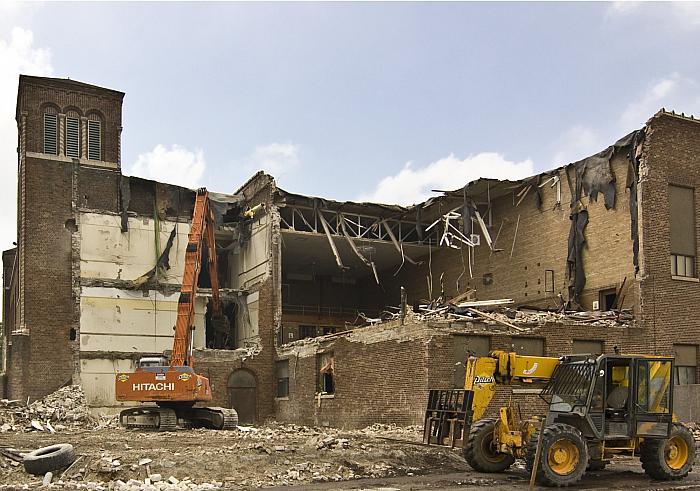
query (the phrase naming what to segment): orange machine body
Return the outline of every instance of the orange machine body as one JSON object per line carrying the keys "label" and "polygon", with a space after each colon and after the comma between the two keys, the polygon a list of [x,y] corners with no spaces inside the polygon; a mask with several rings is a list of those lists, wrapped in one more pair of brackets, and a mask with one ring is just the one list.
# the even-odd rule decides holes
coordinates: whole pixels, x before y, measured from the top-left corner
{"label": "orange machine body", "polygon": [[208,379],[189,370],[180,370],[176,368],[185,369],[189,367],[150,367],[148,368],[140,368],[130,373],[118,373],[116,377],[116,400],[121,401],[167,402],[207,402],[212,400],[212,393]]}

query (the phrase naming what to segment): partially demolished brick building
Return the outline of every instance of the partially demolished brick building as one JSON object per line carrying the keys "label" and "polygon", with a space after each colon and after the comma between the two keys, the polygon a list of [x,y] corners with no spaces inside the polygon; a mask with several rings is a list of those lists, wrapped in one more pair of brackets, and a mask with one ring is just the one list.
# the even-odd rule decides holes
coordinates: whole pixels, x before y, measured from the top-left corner
{"label": "partially demolished brick building", "polygon": [[[259,172],[231,194],[215,194],[221,284],[231,330],[221,333],[209,322],[206,274],[201,283],[195,339],[196,370],[211,378],[216,404],[237,408],[243,421],[269,419],[352,427],[378,422],[405,424],[421,422],[428,389],[460,386],[466,352],[484,353],[496,348],[554,356],[578,352],[641,352],[677,355],[676,382],[695,383],[697,376],[700,291],[697,268],[698,202],[693,193],[700,180],[700,120],[661,110],[642,127],[596,155],[526,179],[515,181],[480,179],[411,207],[336,201],[291,193],[278,188],[273,177]],[[120,163],[121,110],[123,93],[70,80],[20,76],[16,118],[19,130],[17,248],[3,252],[5,396],[14,399],[38,398],[68,383],[81,383],[93,407],[114,408],[114,373],[132,369],[137,358],[170,349],[194,190],[123,175]],[[258,210],[251,219],[242,212],[252,208]]]}

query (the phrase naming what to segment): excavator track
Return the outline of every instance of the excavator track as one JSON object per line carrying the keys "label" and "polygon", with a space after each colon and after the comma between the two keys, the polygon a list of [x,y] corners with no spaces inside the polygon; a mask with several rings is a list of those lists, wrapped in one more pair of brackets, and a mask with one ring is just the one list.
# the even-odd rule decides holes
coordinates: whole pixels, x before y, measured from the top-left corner
{"label": "excavator track", "polygon": [[202,427],[219,430],[231,430],[236,428],[238,424],[238,417],[237,412],[233,409],[217,407],[197,407],[189,409],[183,418],[189,421],[193,427]]}
{"label": "excavator track", "polygon": [[223,416],[224,420],[222,427],[219,429],[226,430],[232,430],[237,428],[238,424],[238,416],[237,412],[233,409],[223,408],[209,408],[220,411]]}
{"label": "excavator track", "polygon": [[160,431],[175,431],[177,427],[178,418],[175,410],[168,408],[164,408],[153,406],[146,406],[148,407],[131,408],[121,411],[120,416],[120,423],[123,427],[131,429],[148,429]]}

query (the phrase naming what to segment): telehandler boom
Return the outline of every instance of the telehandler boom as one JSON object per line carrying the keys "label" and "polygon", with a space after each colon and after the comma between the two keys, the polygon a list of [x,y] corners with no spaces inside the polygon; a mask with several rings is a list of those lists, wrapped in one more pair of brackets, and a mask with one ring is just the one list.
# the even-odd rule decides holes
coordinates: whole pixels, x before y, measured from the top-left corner
{"label": "telehandler boom", "polygon": [[[463,455],[471,467],[480,472],[501,472],[511,466],[516,458],[525,458],[527,471],[533,470],[539,440],[541,445],[536,473],[537,483],[550,486],[567,486],[580,480],[587,470],[601,470],[614,454],[639,455],[645,472],[654,479],[673,480],[688,476],[695,458],[694,438],[688,427],[673,421],[673,358],[642,355],[572,355],[559,358],[528,356],[494,350],[488,357],[469,357],[465,365],[466,370],[464,390],[431,390],[425,417],[424,443],[463,448]],[[543,388],[540,395],[549,406],[541,439],[539,433],[542,421],[535,418],[521,419],[519,409],[511,402],[498,410],[499,418],[483,418],[498,386],[516,384]]]}

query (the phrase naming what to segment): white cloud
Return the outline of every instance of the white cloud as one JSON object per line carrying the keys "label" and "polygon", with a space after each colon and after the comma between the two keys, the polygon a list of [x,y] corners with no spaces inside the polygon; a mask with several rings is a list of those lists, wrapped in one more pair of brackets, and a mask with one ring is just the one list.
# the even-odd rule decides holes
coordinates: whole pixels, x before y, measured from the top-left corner
{"label": "white cloud", "polygon": [[372,192],[363,195],[357,198],[361,201],[367,201],[409,205],[421,202],[434,195],[431,189],[450,190],[457,189],[471,181],[483,177],[502,179],[520,179],[534,174],[534,165],[530,159],[518,162],[508,160],[500,154],[493,152],[484,152],[461,159],[452,154],[422,167],[416,167],[409,161],[397,174],[383,178]]}
{"label": "white cloud", "polygon": [[644,17],[653,22],[656,26],[661,22],[672,25],[676,29],[680,28],[688,30],[693,30],[700,27],[700,2],[694,1],[656,2],[624,1],[619,1],[610,3],[606,13],[606,18],[611,19],[636,16],[637,17]]}
{"label": "white cloud", "polygon": [[125,173],[148,179],[194,188],[200,186],[206,167],[203,151],[199,149],[191,151],[180,145],[174,144],[169,148],[163,145],[159,144],[151,151],[140,154],[133,165],[126,169]]}
{"label": "white cloud", "polygon": [[699,84],[694,80],[674,72],[662,78],[653,81],[626,105],[619,116],[603,123],[600,127],[594,128],[584,125],[574,125],[562,134],[554,144],[551,166],[558,166],[579,160],[596,153],[606,148],[617,139],[645,125],[646,121],[663,108],[700,116],[700,105]]}
{"label": "white cloud", "polygon": [[636,11],[640,7],[643,2],[637,1],[614,1],[609,4],[606,14],[610,17],[620,16],[624,15],[628,15]]}
{"label": "white cloud", "polygon": [[697,114],[700,110],[700,96],[698,96],[698,84],[695,80],[684,77],[677,73],[673,73],[663,78],[652,82],[648,88],[627,105],[620,117],[619,126],[621,130],[628,131],[640,127],[654,114],[663,107],[669,110],[673,109],[688,114],[693,113]]}
{"label": "white cloud", "polygon": [[300,148],[299,145],[288,143],[275,143],[277,142],[266,145],[257,146],[252,153],[246,160],[246,165],[248,172],[253,173],[262,170],[276,177],[298,170],[301,164],[299,153]]}
{"label": "white cloud", "polygon": [[14,118],[19,74],[46,76],[53,75],[50,49],[34,47],[33,32],[16,26],[11,31],[8,39],[0,38],[0,163],[0,180],[3,184],[3,189],[0,193],[0,206],[3,211],[0,215],[0,248],[5,249],[12,247],[12,242],[16,240],[16,219],[17,161],[17,126]]}

